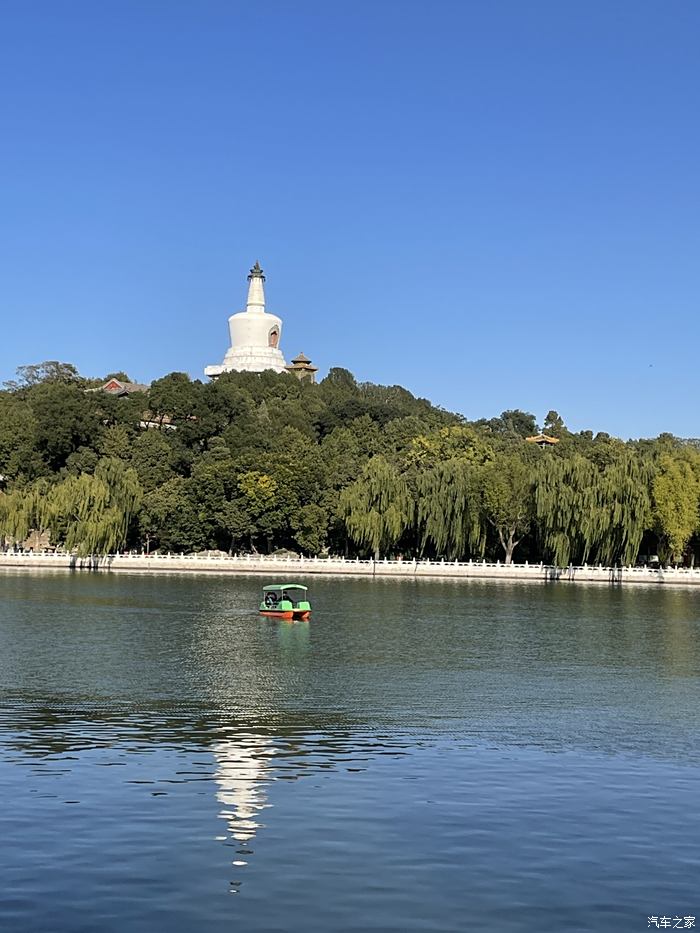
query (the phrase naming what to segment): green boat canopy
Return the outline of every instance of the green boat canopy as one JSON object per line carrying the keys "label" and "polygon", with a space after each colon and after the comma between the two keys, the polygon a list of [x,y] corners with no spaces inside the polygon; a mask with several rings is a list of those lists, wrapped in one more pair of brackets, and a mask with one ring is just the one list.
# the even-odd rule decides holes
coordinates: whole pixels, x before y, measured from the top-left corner
{"label": "green boat canopy", "polygon": [[308,588],[305,586],[298,584],[293,584],[289,583],[287,584],[276,584],[270,585],[263,587],[263,592],[279,590],[286,589],[286,590],[291,589],[304,590],[305,592]]}

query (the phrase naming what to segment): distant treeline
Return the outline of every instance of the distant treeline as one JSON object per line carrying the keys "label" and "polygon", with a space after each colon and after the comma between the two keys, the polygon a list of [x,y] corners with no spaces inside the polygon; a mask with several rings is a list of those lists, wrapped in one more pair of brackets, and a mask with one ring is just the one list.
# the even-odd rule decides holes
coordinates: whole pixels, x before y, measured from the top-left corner
{"label": "distant treeline", "polygon": [[[309,555],[322,553],[463,559],[480,558],[575,563],[631,564],[641,555],[658,555],[662,563],[692,561],[700,523],[700,452],[694,443],[665,434],[655,439],[624,442],[603,433],[570,433],[557,413],[549,412],[542,429],[560,442],[543,449],[525,439],[539,432],[533,415],[517,410],[471,423],[399,388],[357,382],[347,370],[335,368],[316,386],[286,374],[229,373],[207,384],[174,372],[154,382],[148,390],[117,398],[98,389],[109,378],[88,381],[70,364],[50,362],[18,369],[18,378],[0,393],[0,540],[22,543],[29,537],[82,553],[107,553],[126,548],[180,552],[220,549],[233,552],[289,549]],[[110,374],[128,382],[124,373]]]}

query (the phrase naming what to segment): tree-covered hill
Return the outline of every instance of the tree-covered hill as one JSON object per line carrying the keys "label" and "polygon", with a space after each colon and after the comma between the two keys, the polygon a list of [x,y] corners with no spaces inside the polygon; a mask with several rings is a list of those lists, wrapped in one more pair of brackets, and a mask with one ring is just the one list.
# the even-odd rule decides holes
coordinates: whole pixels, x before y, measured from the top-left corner
{"label": "tree-covered hill", "polygon": [[699,523],[700,452],[696,443],[667,436],[630,443],[589,431],[571,434],[556,411],[549,412],[542,427],[559,442],[543,449],[525,439],[539,431],[533,415],[516,410],[470,423],[402,389],[357,382],[347,370],[334,369],[316,386],[283,374],[227,373],[214,382],[193,381],[184,373],[172,373],[121,398],[100,389],[111,376],[129,382],[124,372],[97,380],[84,379],[71,364],[49,362],[19,369],[17,379],[0,392],[0,537],[8,543],[22,542],[30,535],[82,553],[104,553],[127,547],[185,552],[216,548],[232,551],[290,549],[307,554],[330,553],[544,560],[558,562],[634,563],[641,554],[658,554],[663,561],[691,560]]}

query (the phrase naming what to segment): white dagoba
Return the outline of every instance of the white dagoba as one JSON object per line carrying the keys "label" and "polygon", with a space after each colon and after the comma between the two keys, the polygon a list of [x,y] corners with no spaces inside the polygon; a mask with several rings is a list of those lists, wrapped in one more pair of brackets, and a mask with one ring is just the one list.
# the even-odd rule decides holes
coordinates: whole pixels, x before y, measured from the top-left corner
{"label": "white dagoba", "polygon": [[249,286],[246,310],[232,315],[228,320],[231,345],[227,352],[221,365],[207,366],[204,371],[208,377],[218,377],[222,372],[234,371],[260,372],[270,370],[281,373],[286,371],[286,362],[279,346],[282,328],[281,318],[266,312],[264,290],[265,276],[257,260],[248,277]]}

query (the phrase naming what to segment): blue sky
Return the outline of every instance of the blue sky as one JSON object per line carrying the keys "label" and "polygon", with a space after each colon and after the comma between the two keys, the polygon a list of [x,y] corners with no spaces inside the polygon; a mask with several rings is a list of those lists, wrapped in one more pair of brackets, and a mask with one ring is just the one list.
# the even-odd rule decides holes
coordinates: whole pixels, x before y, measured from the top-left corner
{"label": "blue sky", "polygon": [[4,0],[1,27],[0,266],[0,380],[23,364],[51,358],[74,362],[88,376],[121,368],[140,381],[179,369],[201,378],[204,365],[221,361],[227,345],[226,317],[244,306],[247,268],[258,258],[266,271],[268,308],[284,318],[283,349],[289,359],[302,349],[322,370],[344,365],[360,379],[400,385],[473,419],[518,406],[539,417],[555,407],[572,429],[606,430],[625,437],[672,433],[698,437],[700,257],[700,5],[694,0],[557,0],[282,2],[12,0]]}

